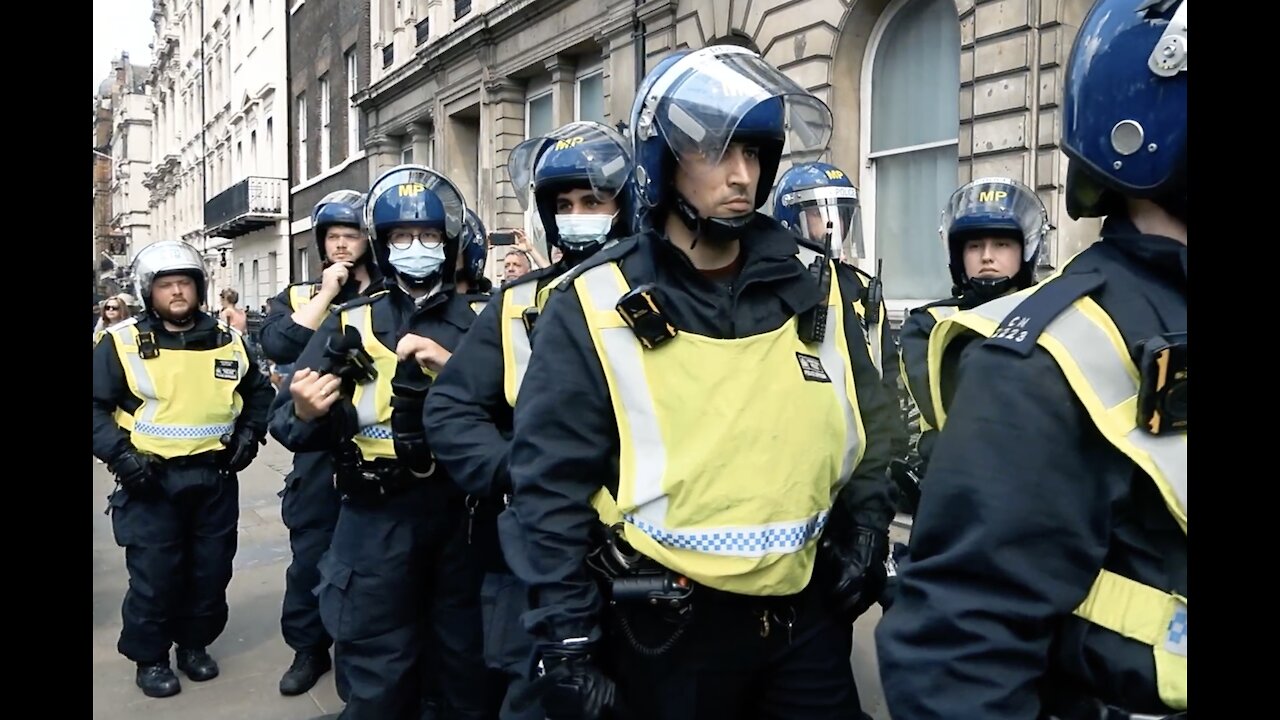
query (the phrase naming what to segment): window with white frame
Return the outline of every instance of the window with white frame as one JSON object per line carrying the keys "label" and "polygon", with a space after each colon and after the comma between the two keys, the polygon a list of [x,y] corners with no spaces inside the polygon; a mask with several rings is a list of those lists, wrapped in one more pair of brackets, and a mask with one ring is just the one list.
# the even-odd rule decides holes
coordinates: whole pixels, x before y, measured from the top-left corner
{"label": "window with white frame", "polygon": [[250,130],[250,142],[249,140],[250,155],[249,159],[250,173],[256,175],[260,173],[258,162],[258,153],[257,130]]}
{"label": "window with white frame", "polygon": [[575,120],[605,123],[603,76],[603,70],[599,65],[578,72],[575,83]]}
{"label": "window with white frame", "polygon": [[307,180],[307,121],[306,116],[307,106],[305,93],[297,96],[296,119],[297,125],[296,144],[298,152],[297,182],[301,182]]}
{"label": "window with white frame", "polygon": [[414,162],[414,151],[412,142],[410,141],[402,147],[401,158],[401,164],[410,164]]}
{"label": "window with white frame", "polygon": [[309,264],[309,255],[308,248],[303,247],[296,250],[297,260],[297,277],[296,281],[301,282],[309,280],[310,267]]}
{"label": "window with white frame", "polygon": [[330,122],[331,116],[329,79],[327,75],[319,79],[319,102],[320,124],[318,156],[319,154],[319,169],[322,173],[330,167]]}
{"label": "window with white frame", "polygon": [[358,89],[358,73],[356,51],[354,47],[345,53],[347,98],[348,98],[347,125],[347,156],[350,157],[355,155],[359,149],[359,124],[358,109],[354,99]]}
{"label": "window with white frame", "polygon": [[262,154],[264,159],[263,166],[263,171],[265,175],[274,176],[274,171],[273,118],[268,117],[266,120],[265,139],[264,149]]}
{"label": "window with white frame", "polygon": [[247,292],[243,294],[241,299],[244,301],[246,307],[254,307],[258,304],[257,299],[260,291],[259,288],[260,279],[258,258],[252,261],[252,286],[253,290],[252,294]]}
{"label": "window with white frame", "polygon": [[882,260],[886,298],[908,307],[951,295],[948,259],[938,234],[939,216],[958,180],[959,88],[960,35],[954,0],[893,0],[873,29],[863,67],[862,146],[867,154],[863,178],[864,222],[870,260]]}
{"label": "window with white frame", "polygon": [[555,129],[553,97],[552,91],[549,87],[544,90],[530,93],[527,100],[525,121],[526,129],[525,137],[527,138],[545,135]]}

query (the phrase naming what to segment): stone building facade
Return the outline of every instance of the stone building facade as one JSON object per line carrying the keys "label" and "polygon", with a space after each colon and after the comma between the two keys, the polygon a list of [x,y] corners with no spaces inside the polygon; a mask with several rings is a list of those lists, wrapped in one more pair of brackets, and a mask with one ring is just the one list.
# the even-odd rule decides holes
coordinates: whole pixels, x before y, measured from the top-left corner
{"label": "stone building facade", "polygon": [[904,309],[949,294],[950,282],[937,224],[944,203],[958,184],[985,175],[1010,176],[1037,189],[1054,223],[1041,262],[1048,269],[1059,265],[1090,240],[1097,222],[1073,222],[1065,215],[1065,159],[1058,150],[1064,62],[1090,0],[611,0],[373,0],[370,8],[371,82],[356,95],[367,126],[365,147],[369,177],[408,159],[433,165],[454,179],[491,229],[524,225],[505,167],[509,152],[526,137],[577,119],[596,119],[611,125],[627,121],[639,77],[665,55],[677,49],[727,43],[750,46],[831,107],[836,121],[827,159],[855,177],[862,194],[868,257],[861,262],[871,270],[882,258],[890,311],[899,318]]}

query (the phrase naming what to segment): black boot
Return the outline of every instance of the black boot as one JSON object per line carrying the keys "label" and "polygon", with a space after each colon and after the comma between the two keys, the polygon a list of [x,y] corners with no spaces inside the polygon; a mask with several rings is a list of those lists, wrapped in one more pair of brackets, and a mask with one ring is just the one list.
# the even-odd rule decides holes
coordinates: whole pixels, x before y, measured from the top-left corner
{"label": "black boot", "polygon": [[192,681],[201,682],[216,678],[220,672],[218,666],[203,648],[189,649],[178,648],[177,653],[177,667],[189,677]]}
{"label": "black boot", "polygon": [[289,696],[299,695],[309,690],[314,686],[321,676],[330,670],[332,666],[328,651],[298,651],[290,667],[282,677],[279,684],[279,690],[282,695]]}
{"label": "black boot", "polygon": [[161,662],[151,663],[137,663],[136,684],[148,697],[161,698],[169,697],[177,694],[182,690],[178,679],[171,669],[167,660]]}

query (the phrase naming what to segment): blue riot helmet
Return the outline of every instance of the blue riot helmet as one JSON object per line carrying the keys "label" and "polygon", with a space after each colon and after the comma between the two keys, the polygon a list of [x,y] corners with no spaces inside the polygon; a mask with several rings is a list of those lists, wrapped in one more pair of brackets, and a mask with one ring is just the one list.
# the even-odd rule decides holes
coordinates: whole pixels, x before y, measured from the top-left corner
{"label": "blue riot helmet", "polygon": [[772,216],[784,226],[796,233],[803,245],[816,252],[823,252],[826,236],[829,231],[832,256],[848,261],[864,257],[861,217],[858,191],[846,174],[835,166],[822,162],[795,164],[784,173],[775,189]]}
{"label": "blue riot helmet", "polygon": [[[1021,289],[1033,285],[1035,269],[1045,233],[1050,229],[1047,211],[1037,195],[1029,187],[1011,178],[989,177],[978,179],[964,185],[953,193],[942,214],[939,231],[947,251],[954,294],[973,292],[984,298],[994,298],[1014,288]],[[966,275],[963,258],[965,245],[970,240],[991,237],[1007,237],[1016,240],[1022,247],[1020,268],[1014,276],[971,278]]]}
{"label": "blue riot helmet", "polygon": [[[543,136],[528,139],[512,150],[508,164],[510,176],[523,210],[528,210],[530,189],[548,243],[567,253],[580,255],[603,244],[607,238],[624,237],[632,232],[629,185],[632,169],[631,146],[616,130],[595,122],[583,121],[567,124]],[[557,213],[558,193],[575,189],[591,190],[599,199],[616,199],[619,211],[612,213],[567,215]]]}
{"label": "blue riot helmet", "polygon": [[473,283],[478,283],[482,280],[489,247],[487,231],[483,223],[473,209],[467,208],[465,215],[459,253],[461,260],[459,272],[461,278]]}
{"label": "blue riot helmet", "polygon": [[[353,190],[340,190],[327,194],[314,206],[311,217],[318,253],[324,267],[330,266],[325,245],[325,237],[330,227],[337,226],[351,227],[364,235],[364,210],[365,198],[363,194]],[[366,258],[367,253],[356,259],[357,262]]]}
{"label": "blue riot helmet", "polygon": [[631,124],[634,140],[636,197],[640,224],[662,231],[665,211],[674,211],[691,230],[701,235],[710,234],[727,240],[736,239],[742,228],[752,220],[753,210],[724,217],[705,217],[674,188],[676,163],[698,163],[695,167],[719,163],[731,143],[740,142],[754,146],[759,152],[760,175],[753,200],[755,210],[766,204],[786,144],[795,157],[815,159],[828,146],[832,128],[832,114],[827,106],[748,49],[735,46],[712,46],[698,50],[677,52],[663,59],[642,82],[632,109]]}
{"label": "blue riot helmet", "polygon": [[[384,275],[395,277],[407,286],[418,288],[433,287],[438,283],[452,285],[467,208],[461,192],[447,177],[425,166],[406,164],[389,169],[373,183],[365,204],[365,220],[376,260]],[[427,242],[418,234],[425,230],[436,230],[442,234],[442,243]]]}
{"label": "blue riot helmet", "polygon": [[1187,67],[1187,0],[1098,0],[1083,21],[1068,59],[1064,93],[1062,149],[1069,159],[1067,186],[1067,210],[1071,217],[1100,217],[1123,209],[1123,197],[1151,199],[1180,220],[1186,221]]}

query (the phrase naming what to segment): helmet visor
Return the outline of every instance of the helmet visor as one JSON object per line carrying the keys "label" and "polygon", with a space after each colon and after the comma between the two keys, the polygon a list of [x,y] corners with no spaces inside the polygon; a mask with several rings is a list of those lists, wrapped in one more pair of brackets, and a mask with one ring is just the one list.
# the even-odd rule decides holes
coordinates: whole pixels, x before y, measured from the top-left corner
{"label": "helmet visor", "polygon": [[313,209],[312,216],[313,223],[320,210],[329,204],[335,203],[350,206],[357,209],[358,212],[362,211],[364,200],[364,195],[354,190],[339,190],[330,193],[317,202]]}
{"label": "helmet visor", "polygon": [[376,200],[385,192],[419,192],[426,190],[435,193],[442,203],[445,211],[445,230],[448,237],[459,238],[465,221],[466,204],[460,191],[455,184],[442,174],[423,165],[406,164],[392,168],[383,174],[371,187],[364,209],[365,224],[371,235],[375,232],[372,215]]}
{"label": "helmet visor", "polygon": [[942,215],[941,233],[945,242],[953,232],[979,232],[983,230],[1017,230],[1023,235],[1024,262],[1032,260],[1049,225],[1046,210],[1036,194],[1027,186],[1012,178],[980,178],[958,189],[951,197]]}
{"label": "helmet visor", "polygon": [[831,251],[833,256],[846,261],[865,257],[863,243],[860,206],[856,189],[847,187],[821,187],[787,193],[783,198],[784,205],[798,207],[798,227],[793,229],[815,250],[821,250],[830,232]]}
{"label": "helmet visor", "polygon": [[582,177],[594,193],[605,198],[613,198],[624,188],[631,169],[631,156],[630,145],[617,131],[594,122],[574,122],[559,128],[546,135],[525,140],[514,148],[508,158],[509,175],[522,210],[528,210],[533,182],[540,161],[546,174]]}
{"label": "helmet visor", "polygon": [[[736,134],[749,132],[776,132],[779,140],[789,139],[791,153],[819,153],[826,148],[832,132],[832,114],[825,104],[749,50],[730,46],[713,46],[685,55],[656,80],[644,102],[638,121],[637,138],[642,141],[660,132],[673,152],[682,160],[694,157],[705,163],[718,164]],[[779,98],[781,117],[739,125],[761,102]]]}

